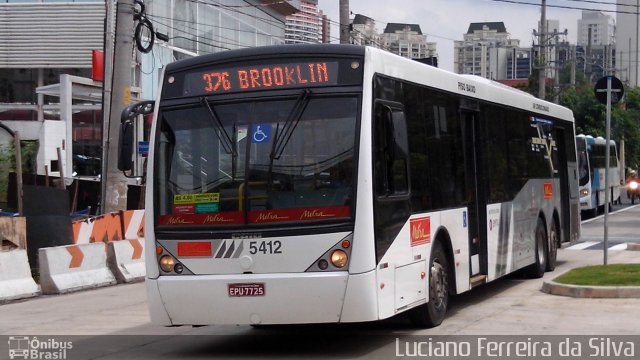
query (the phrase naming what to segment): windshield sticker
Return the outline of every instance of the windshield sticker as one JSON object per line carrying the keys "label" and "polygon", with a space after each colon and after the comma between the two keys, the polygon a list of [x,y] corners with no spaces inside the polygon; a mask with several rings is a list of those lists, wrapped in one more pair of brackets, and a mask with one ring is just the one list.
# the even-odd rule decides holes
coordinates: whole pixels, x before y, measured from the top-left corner
{"label": "windshield sticker", "polygon": [[176,215],[190,214],[194,214],[195,212],[195,205],[191,204],[187,204],[185,205],[175,205],[174,204],[172,213]]}
{"label": "windshield sticker", "polygon": [[217,213],[219,210],[220,193],[199,193],[197,194],[180,194],[174,195],[173,204],[173,208],[172,215],[179,215],[207,213]]}
{"label": "windshield sticker", "polygon": [[174,205],[192,204],[215,203],[219,203],[220,193],[199,193],[197,194],[182,194],[174,195]]}
{"label": "windshield sticker", "polygon": [[219,211],[219,204],[217,203],[204,203],[202,204],[196,204],[195,207],[195,212],[198,213],[215,213]]}
{"label": "windshield sticker", "polygon": [[251,129],[252,137],[252,143],[268,143],[270,138],[271,130],[272,126],[268,123],[261,124],[254,124]]}

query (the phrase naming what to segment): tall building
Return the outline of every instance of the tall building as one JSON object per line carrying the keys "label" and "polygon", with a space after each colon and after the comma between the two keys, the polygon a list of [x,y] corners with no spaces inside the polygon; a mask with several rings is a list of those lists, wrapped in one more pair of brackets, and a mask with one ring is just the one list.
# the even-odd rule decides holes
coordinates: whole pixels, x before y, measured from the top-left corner
{"label": "tall building", "polygon": [[640,48],[640,16],[636,11],[638,4],[638,0],[617,0],[616,31],[616,58],[617,62],[615,75],[630,86],[635,87],[640,85],[640,63],[638,55]]}
{"label": "tall building", "polygon": [[381,37],[376,27],[375,20],[357,13],[351,23],[352,24],[352,28],[350,36],[351,40],[351,43],[359,45],[368,45],[380,48],[381,46]]}
{"label": "tall building", "polygon": [[297,5],[298,11],[286,17],[285,43],[290,44],[309,44],[322,42],[324,25],[322,15],[318,8],[318,0],[294,0],[292,3]]}
{"label": "tall building", "polygon": [[507,54],[506,72],[504,80],[509,80],[528,79],[532,72],[533,61],[531,48],[512,48]]}
{"label": "tall building", "polygon": [[615,45],[615,21],[612,17],[601,12],[582,10],[582,18],[578,20],[578,28],[577,45],[581,45],[586,46],[590,45],[594,46]]}
{"label": "tall building", "polygon": [[331,30],[330,32],[331,25],[331,21],[326,14],[324,14],[321,9],[320,12],[322,22],[321,35],[321,42],[324,43],[330,43],[331,41]]}
{"label": "tall building", "polygon": [[466,34],[463,35],[464,40],[460,41],[454,41],[454,72],[462,74],[471,74],[494,80],[502,80],[507,79],[507,59],[513,54],[513,50],[519,48],[519,40],[515,39],[511,39],[503,22],[484,22],[482,23],[471,23]]}
{"label": "tall building", "polygon": [[423,35],[419,25],[415,24],[388,23],[382,35],[382,47],[391,52],[410,59],[420,59],[436,57],[436,42],[427,42],[427,36]]}

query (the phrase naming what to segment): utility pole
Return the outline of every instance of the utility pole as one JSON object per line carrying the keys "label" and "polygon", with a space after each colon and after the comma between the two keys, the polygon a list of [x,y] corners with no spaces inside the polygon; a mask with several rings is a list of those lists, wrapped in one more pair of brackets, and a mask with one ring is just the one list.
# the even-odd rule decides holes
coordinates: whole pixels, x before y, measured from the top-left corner
{"label": "utility pole", "polygon": [[546,41],[545,36],[547,35],[546,12],[546,0],[541,0],[541,19],[539,35],[539,68],[538,72],[539,88],[539,93],[538,97],[543,100],[545,99],[546,95],[546,60]]}
{"label": "utility pole", "polygon": [[[132,102],[131,91],[133,55],[134,14],[134,0],[116,0],[116,23],[113,49],[111,53],[112,44],[105,41],[105,69],[112,70],[111,76],[105,78],[105,99],[110,98],[104,105],[106,111],[104,115],[106,132],[103,131],[103,156],[101,182],[101,212],[106,213],[121,210],[126,210],[127,200],[127,180],[123,173],[117,169],[118,155],[118,146],[121,111]],[[107,29],[112,25],[107,20]],[[111,33],[107,31],[107,39]],[[114,1],[107,0],[108,3]],[[110,94],[106,91],[110,89]]]}
{"label": "utility pole", "polygon": [[[19,216],[24,216],[23,205],[23,180],[22,167],[21,144],[20,131],[15,131],[14,136],[15,159],[16,173],[17,196],[17,200],[18,212]],[[62,178],[61,176],[61,180],[64,181]]]}
{"label": "utility pole", "polygon": [[339,4],[340,18],[340,44],[350,44],[350,35],[349,6],[349,0],[340,0]]}

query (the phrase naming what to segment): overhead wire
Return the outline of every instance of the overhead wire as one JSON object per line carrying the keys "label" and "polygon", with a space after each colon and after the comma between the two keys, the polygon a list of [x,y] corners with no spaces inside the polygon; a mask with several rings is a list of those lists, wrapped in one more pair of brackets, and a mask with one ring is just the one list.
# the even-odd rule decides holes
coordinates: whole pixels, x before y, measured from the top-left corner
{"label": "overhead wire", "polygon": [[[621,14],[629,14],[636,15],[640,13],[637,11],[611,10],[605,9],[591,8],[574,6],[562,5],[550,4],[546,4],[546,7],[551,8],[555,8],[577,10],[585,10],[590,11],[614,13]],[[536,6],[538,7],[542,6],[541,3],[534,3],[517,0],[487,0],[489,1],[506,3],[523,5]],[[613,3],[602,3],[609,5],[618,5]]]}

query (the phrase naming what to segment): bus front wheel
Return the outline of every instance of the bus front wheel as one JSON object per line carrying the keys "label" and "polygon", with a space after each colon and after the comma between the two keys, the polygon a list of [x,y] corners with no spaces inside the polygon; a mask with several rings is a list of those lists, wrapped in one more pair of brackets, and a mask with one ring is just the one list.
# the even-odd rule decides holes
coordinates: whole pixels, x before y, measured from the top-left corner
{"label": "bus front wheel", "polygon": [[437,326],[441,324],[445,317],[449,302],[450,281],[449,277],[450,271],[448,258],[439,240],[433,245],[429,267],[428,279],[429,291],[429,301],[425,304],[411,310],[409,315],[412,322],[417,326],[423,328],[429,328]]}

